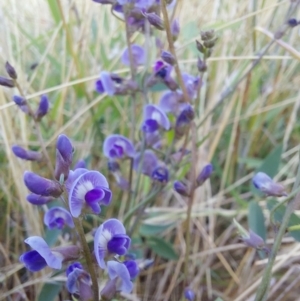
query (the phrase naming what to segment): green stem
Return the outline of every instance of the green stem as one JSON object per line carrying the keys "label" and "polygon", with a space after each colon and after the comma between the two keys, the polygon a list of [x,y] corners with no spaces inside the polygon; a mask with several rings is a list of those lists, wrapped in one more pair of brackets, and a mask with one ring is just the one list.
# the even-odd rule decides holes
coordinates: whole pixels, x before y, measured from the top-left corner
{"label": "green stem", "polygon": [[99,294],[98,283],[96,274],[95,270],[93,266],[93,262],[90,250],[89,249],[85,236],[84,230],[80,219],[75,218],[73,219],[75,226],[76,230],[79,236],[83,251],[89,273],[91,276],[93,293],[94,297],[94,301],[99,301]]}

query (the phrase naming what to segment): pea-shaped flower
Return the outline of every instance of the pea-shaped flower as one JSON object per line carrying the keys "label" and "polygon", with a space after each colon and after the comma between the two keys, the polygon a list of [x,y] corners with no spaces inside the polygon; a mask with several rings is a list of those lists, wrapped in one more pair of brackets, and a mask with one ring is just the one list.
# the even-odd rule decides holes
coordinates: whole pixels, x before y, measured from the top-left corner
{"label": "pea-shaped flower", "polygon": [[[96,171],[88,171],[80,175],[73,183],[69,193],[69,203],[70,211],[73,217],[79,217],[84,207],[89,207],[94,213],[99,214],[101,211],[100,205],[109,205],[111,200],[112,194],[109,188],[108,182],[104,176],[100,172]],[[74,173],[80,170],[86,171],[84,169],[77,169]]]}
{"label": "pea-shaped flower", "polygon": [[104,142],[103,147],[103,152],[106,157],[112,159],[122,159],[126,157],[134,157],[135,153],[135,149],[131,141],[125,137],[121,135],[114,134],[107,137]]}
{"label": "pea-shaped flower", "polygon": [[61,207],[53,207],[47,211],[44,216],[44,223],[49,229],[53,229],[58,228],[56,229],[61,229],[66,225],[73,229],[74,225],[74,224],[71,216],[69,212],[65,209]]}
{"label": "pea-shaped flower", "polygon": [[170,126],[170,124],[169,120],[167,116],[158,106],[154,105],[146,105],[144,108],[144,119],[142,127],[143,132],[152,133],[156,131],[160,128],[162,128],[166,130],[169,130]]}
{"label": "pea-shaped flower", "polygon": [[20,260],[30,271],[35,272],[40,270],[47,266],[48,266],[54,269],[61,269],[63,262],[70,260],[74,260],[80,256],[80,251],[79,247],[75,246],[58,247],[58,248],[51,249],[43,238],[37,236],[33,236],[26,239],[25,241],[33,250],[26,252],[20,256]]}
{"label": "pea-shaped flower", "polygon": [[94,241],[94,249],[96,258],[98,263],[101,268],[105,269],[106,265],[105,260],[108,255],[125,255],[127,251],[130,246],[131,239],[126,235],[126,231],[124,226],[119,220],[115,219],[109,219],[102,224],[97,230],[95,234]]}
{"label": "pea-shaped flower", "polygon": [[[144,49],[141,46],[134,44],[132,45],[131,46],[131,52],[134,66],[141,65],[143,65],[145,62],[145,53]],[[128,46],[124,51],[121,58],[122,63],[127,66],[130,66],[130,59],[129,55]]]}

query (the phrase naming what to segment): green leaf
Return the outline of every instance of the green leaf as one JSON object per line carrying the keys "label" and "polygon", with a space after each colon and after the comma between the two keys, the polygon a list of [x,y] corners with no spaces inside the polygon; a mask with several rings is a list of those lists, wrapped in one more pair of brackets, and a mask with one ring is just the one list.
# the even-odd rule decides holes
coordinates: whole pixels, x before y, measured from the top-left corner
{"label": "green leaf", "polygon": [[280,164],[283,147],[284,146],[280,145],[273,149],[273,150],[264,160],[262,164],[258,169],[257,172],[261,171],[267,174],[272,178],[277,174],[279,168],[279,164]]}
{"label": "green leaf", "polygon": [[250,229],[261,237],[265,242],[266,238],[266,230],[264,217],[263,212],[261,208],[257,202],[253,201],[252,200],[249,204],[248,215],[248,222]]}
{"label": "green leaf", "polygon": [[52,0],[48,0],[48,5],[54,20],[55,20],[55,23],[58,24],[60,20],[60,13],[59,8],[57,2],[58,1]]}
{"label": "green leaf", "polygon": [[173,225],[174,224],[162,225],[155,225],[143,224],[140,226],[139,233],[143,236],[150,236],[155,235],[161,233]]}
{"label": "green leaf", "polygon": [[158,255],[163,258],[171,260],[177,260],[178,258],[178,256],[173,247],[171,243],[167,242],[163,239],[158,237],[149,237],[146,242],[149,247]]}
{"label": "green leaf", "polygon": [[58,295],[62,287],[62,284],[50,283],[46,283],[43,287],[39,295],[38,300],[39,301],[53,301]]}
{"label": "green leaf", "polygon": [[[274,214],[274,218],[276,222],[281,223],[282,219],[286,209],[286,207],[287,206],[283,205],[279,207],[278,207],[275,212]],[[292,214],[289,221],[288,226],[289,227],[297,225],[300,225],[300,217],[293,213]],[[267,202],[267,208],[271,211],[273,207],[279,203],[276,199],[269,199]],[[289,233],[296,241],[300,241],[300,230],[296,230],[294,231],[290,231]]]}

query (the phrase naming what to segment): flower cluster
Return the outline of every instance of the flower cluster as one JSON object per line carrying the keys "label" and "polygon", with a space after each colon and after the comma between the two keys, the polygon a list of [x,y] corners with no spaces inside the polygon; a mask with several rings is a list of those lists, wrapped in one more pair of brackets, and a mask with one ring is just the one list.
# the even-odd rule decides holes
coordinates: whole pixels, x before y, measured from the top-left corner
{"label": "flower cluster", "polygon": [[[24,174],[24,182],[30,193],[27,197],[28,201],[35,205],[43,205],[51,202],[55,199],[63,200],[62,206],[53,206],[44,214],[44,224],[50,229],[61,229],[65,227],[74,228],[76,220],[88,213],[100,214],[102,206],[107,206],[111,203],[112,195],[108,182],[103,174],[97,171],[87,169],[83,161],[78,162],[72,171],[73,147],[68,137],[64,135],[60,135],[57,140],[56,147],[56,162],[54,176],[54,180],[45,178],[35,173],[27,171]],[[106,270],[109,278],[103,289],[103,293],[113,296],[119,291],[130,293],[133,288],[132,280],[139,274],[139,268],[135,260],[128,260],[122,261],[121,259],[129,250],[131,241],[122,223],[114,218],[104,221],[95,232],[94,239],[94,250],[93,255],[100,268]],[[60,271],[65,263],[70,263],[66,270],[67,278],[67,288],[70,293],[77,295],[83,300],[89,300],[93,295],[91,275],[78,261],[84,254],[82,247],[77,244],[51,248],[42,237],[32,236],[24,241],[33,249],[26,252],[20,256],[20,260],[30,271],[35,272],[39,271],[47,266]],[[123,150],[117,141],[111,147],[110,155],[114,157],[121,157],[126,153],[134,153],[134,149],[127,148]],[[68,195],[68,203],[64,209],[64,195]],[[126,144],[126,140],[122,140]]]}

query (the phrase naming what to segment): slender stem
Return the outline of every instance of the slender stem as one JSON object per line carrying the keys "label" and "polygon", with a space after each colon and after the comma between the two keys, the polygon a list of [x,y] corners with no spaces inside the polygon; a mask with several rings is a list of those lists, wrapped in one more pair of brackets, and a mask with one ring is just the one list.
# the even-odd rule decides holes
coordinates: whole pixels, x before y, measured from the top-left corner
{"label": "slender stem", "polygon": [[[261,284],[258,289],[255,299],[255,301],[261,301],[266,300],[271,277],[272,277],[272,268],[276,258],[277,253],[281,245],[282,239],[284,235],[290,219],[290,217],[293,212],[296,203],[300,201],[300,193],[298,193],[294,199],[287,205],[283,218],[272,248],[268,262],[264,272]],[[299,162],[296,180],[293,187],[293,193],[299,185],[300,181],[300,162]]]}
{"label": "slender stem", "polygon": [[185,102],[189,102],[189,97],[183,80],[178,62],[174,45],[172,36],[170,23],[167,10],[166,4],[166,0],[162,0],[161,3],[162,12],[164,20],[165,28],[166,31],[169,48],[169,49],[175,60],[174,69],[175,67],[176,76],[180,87],[183,93],[184,98]]}
{"label": "slender stem", "polygon": [[[134,63],[134,59],[131,46],[130,35],[130,28],[128,20],[128,11],[129,7],[125,7],[125,20],[126,40],[129,57],[130,66],[131,80],[134,81],[136,76],[136,69]],[[136,93],[132,91],[131,98],[131,139],[134,140],[134,136],[136,125],[136,103],[137,105],[136,98]]]}
{"label": "slender stem", "polygon": [[16,86],[21,96],[25,99],[29,114],[31,116],[34,123],[34,126],[36,130],[36,134],[39,141],[40,145],[42,149],[42,152],[46,160],[47,165],[49,169],[52,174],[53,177],[54,173],[54,169],[51,163],[51,160],[48,153],[44,143],[42,135],[40,126],[40,122],[36,120],[34,113],[30,105],[26,99],[26,97],[20,85],[17,80],[14,80]]}
{"label": "slender stem", "polygon": [[99,291],[97,278],[95,270],[93,266],[93,262],[91,254],[86,240],[84,231],[81,220],[76,218],[73,219],[75,226],[75,227],[79,236],[83,251],[89,273],[91,276],[93,293],[94,295],[94,301],[99,301]]}

